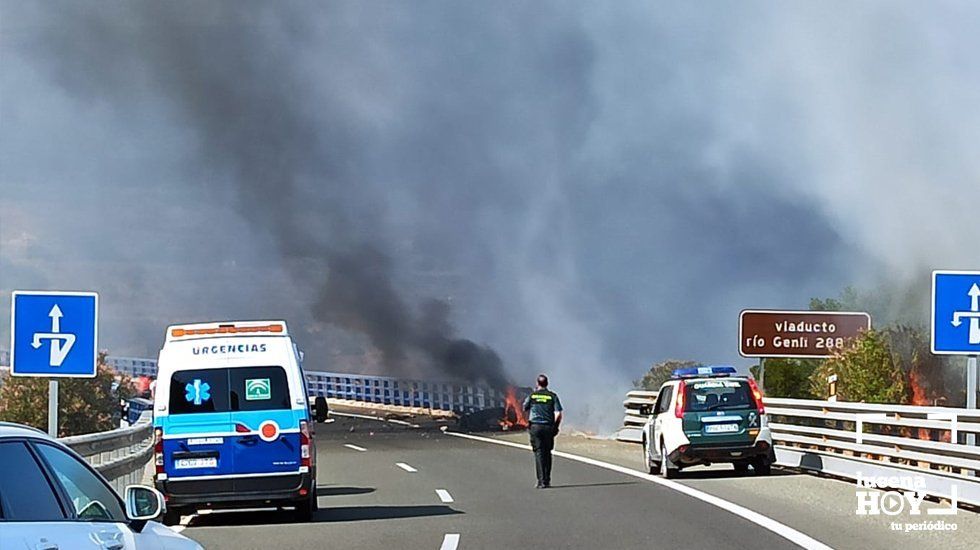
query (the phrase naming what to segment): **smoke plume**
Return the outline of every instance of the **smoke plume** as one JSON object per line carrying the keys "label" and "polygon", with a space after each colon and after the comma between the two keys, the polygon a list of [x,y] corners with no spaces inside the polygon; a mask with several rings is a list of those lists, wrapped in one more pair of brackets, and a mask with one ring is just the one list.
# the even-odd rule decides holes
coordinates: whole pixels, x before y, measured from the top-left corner
{"label": "smoke plume", "polygon": [[313,369],[530,383],[538,372],[548,372],[573,421],[608,428],[620,421],[622,392],[654,362],[665,357],[736,363],[737,312],[744,307],[805,308],[811,297],[836,296],[843,287],[898,289],[899,300],[883,299],[875,322],[927,319],[928,269],[978,267],[980,102],[979,8],[958,3],[860,3],[699,5],[663,2],[508,2],[488,4],[421,2],[29,2],[0,0],[0,134],[0,288],[87,288],[102,292],[103,345],[116,354],[153,355],[167,323],[214,319],[287,318]]}

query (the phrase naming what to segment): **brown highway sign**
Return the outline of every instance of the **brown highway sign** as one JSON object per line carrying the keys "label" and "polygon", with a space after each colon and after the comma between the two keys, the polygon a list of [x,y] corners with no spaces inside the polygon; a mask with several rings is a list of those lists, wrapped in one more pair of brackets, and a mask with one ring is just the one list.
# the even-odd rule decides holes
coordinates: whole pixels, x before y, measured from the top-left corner
{"label": "brown highway sign", "polygon": [[785,357],[798,358],[824,358],[832,356],[845,347],[850,340],[871,328],[871,318],[868,313],[857,312],[780,311],[768,310],[743,310],[740,315],[739,334],[741,356],[749,358]]}

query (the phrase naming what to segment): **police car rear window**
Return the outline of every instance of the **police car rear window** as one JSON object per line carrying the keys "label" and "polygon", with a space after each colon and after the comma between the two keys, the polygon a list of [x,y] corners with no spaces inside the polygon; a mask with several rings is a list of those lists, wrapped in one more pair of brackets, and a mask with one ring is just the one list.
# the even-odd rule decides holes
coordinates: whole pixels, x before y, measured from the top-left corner
{"label": "police car rear window", "polygon": [[230,412],[286,409],[290,408],[288,385],[284,369],[277,366],[266,366],[223,369],[207,369],[179,371],[172,375],[170,386],[170,414],[188,414],[212,412]]}
{"label": "police car rear window", "polygon": [[750,408],[754,407],[748,385],[745,381],[725,379],[721,380],[707,380],[690,382],[686,384],[686,404],[685,411],[690,412],[697,412],[713,410],[733,410]]}

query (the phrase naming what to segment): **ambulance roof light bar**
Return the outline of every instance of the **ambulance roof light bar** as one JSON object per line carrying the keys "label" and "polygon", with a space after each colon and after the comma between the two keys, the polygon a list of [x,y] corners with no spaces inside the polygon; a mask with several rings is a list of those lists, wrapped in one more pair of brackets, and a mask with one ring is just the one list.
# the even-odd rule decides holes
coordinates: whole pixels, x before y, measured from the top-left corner
{"label": "ambulance roof light bar", "polygon": [[202,323],[197,324],[177,325],[169,327],[167,333],[167,340],[191,337],[221,336],[239,334],[265,334],[286,335],[285,323],[281,321],[248,321],[242,322]]}

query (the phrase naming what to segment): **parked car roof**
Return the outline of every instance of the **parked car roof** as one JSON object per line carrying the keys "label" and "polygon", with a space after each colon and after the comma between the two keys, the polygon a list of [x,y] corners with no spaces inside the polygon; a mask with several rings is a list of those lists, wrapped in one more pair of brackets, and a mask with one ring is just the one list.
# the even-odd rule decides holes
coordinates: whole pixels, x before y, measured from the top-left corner
{"label": "parked car roof", "polygon": [[42,431],[32,427],[16,423],[0,421],[0,438],[19,437],[27,437],[40,438],[52,440],[53,438],[46,433]]}

